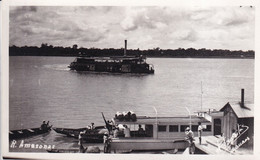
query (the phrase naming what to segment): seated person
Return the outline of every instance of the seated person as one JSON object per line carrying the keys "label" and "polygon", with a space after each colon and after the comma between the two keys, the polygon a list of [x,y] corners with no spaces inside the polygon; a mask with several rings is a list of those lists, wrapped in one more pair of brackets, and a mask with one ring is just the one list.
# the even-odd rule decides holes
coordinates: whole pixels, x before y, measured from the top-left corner
{"label": "seated person", "polygon": [[43,130],[47,129],[47,124],[45,122],[44,120],[41,126],[42,131]]}
{"label": "seated person", "polygon": [[145,134],[144,133],[144,130],[140,124],[139,125],[138,134],[141,135]]}
{"label": "seated person", "polygon": [[96,129],[95,128],[94,123],[92,121],[90,128],[92,130]]}
{"label": "seated person", "polygon": [[113,133],[114,138],[117,138],[118,136],[119,128],[116,126]]}

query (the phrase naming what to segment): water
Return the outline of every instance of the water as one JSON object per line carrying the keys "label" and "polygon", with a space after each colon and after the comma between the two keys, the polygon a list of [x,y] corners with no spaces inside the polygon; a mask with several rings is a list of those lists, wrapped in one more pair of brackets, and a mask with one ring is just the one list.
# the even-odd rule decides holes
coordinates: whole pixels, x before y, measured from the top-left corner
{"label": "water", "polygon": [[[78,128],[86,126],[93,122],[97,125],[104,125],[101,113],[102,111],[108,120],[118,111],[127,111],[132,110],[138,115],[142,115],[155,116],[154,106],[157,110],[159,116],[164,116],[187,115],[188,113],[185,107],[187,107],[193,112],[202,109],[214,108],[218,110],[228,102],[235,103],[240,101],[241,88],[245,88],[245,103],[254,103],[254,59],[198,59],[148,58],[147,62],[153,64],[155,69],[155,75],[92,73],[70,71],[66,66],[75,59],[71,57],[10,57],[10,68],[9,87],[10,91],[9,122],[9,130],[39,127],[43,120],[49,120],[52,125],[56,127]],[[57,148],[72,148],[77,147],[77,139],[67,138],[52,131],[48,134],[42,135],[30,138],[24,139],[25,143],[44,144],[53,145]],[[34,149],[11,149],[11,151],[30,151],[34,152],[39,151]],[[45,150],[38,150],[41,152]]]}

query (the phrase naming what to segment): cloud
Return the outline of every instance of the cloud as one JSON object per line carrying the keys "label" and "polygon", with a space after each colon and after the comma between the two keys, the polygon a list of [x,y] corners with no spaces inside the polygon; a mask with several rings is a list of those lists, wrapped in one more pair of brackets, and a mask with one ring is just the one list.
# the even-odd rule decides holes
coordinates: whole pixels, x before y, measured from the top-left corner
{"label": "cloud", "polygon": [[[59,42],[68,40],[73,41],[84,41],[85,43],[89,41],[95,42],[103,38],[108,29],[88,27],[83,28],[74,20],[78,17],[72,17],[72,13],[76,14],[77,10],[73,10],[76,8],[68,7],[74,12],[68,12],[68,8],[64,7],[18,7],[16,8],[12,8],[10,16],[10,44],[20,44],[26,41],[21,41],[16,38],[19,37],[19,39],[25,38],[29,43],[30,40],[28,37],[31,37],[31,42],[34,45],[38,45],[38,46],[42,43],[48,43],[50,44],[56,41],[60,41]],[[104,12],[108,12],[110,7],[106,7]],[[31,45],[27,44],[25,45]]]}
{"label": "cloud", "polygon": [[41,43],[45,43],[62,46],[71,46],[74,44],[85,47],[116,48],[122,48],[124,39],[128,39],[129,44],[129,48],[137,48],[144,49],[160,47],[166,49],[198,47],[196,48],[210,48],[212,49],[220,47],[226,49],[254,49],[254,38],[255,12],[254,8],[246,7],[235,7],[231,6],[221,7],[200,7],[184,6],[180,7],[160,6],[152,6],[148,7],[144,6],[131,7],[117,6],[67,6],[62,7],[52,6],[33,6],[29,7],[10,7],[10,45],[24,46],[25,45],[33,45],[40,46]]}
{"label": "cloud", "polygon": [[154,29],[165,26],[164,20],[160,18],[157,17],[160,15],[157,15],[153,14],[153,10],[157,8],[153,7],[138,7],[134,8],[130,7],[126,9],[126,14],[125,18],[121,23],[121,27],[126,31],[132,31],[137,29],[141,27],[143,28],[150,29]]}

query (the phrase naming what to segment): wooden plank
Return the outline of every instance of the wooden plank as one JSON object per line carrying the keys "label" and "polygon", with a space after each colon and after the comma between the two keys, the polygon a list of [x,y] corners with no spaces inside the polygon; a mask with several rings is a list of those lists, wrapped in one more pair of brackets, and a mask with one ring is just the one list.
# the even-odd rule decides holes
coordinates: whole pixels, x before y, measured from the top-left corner
{"label": "wooden plank", "polygon": [[[216,142],[217,142],[218,139],[214,136],[204,136],[206,137],[202,137],[202,142],[203,143],[199,144],[199,140],[197,136],[195,139],[195,147],[204,152],[207,154],[215,155],[222,154],[229,154],[229,153],[220,149],[217,144],[213,143]],[[210,141],[211,143],[208,142]]]}

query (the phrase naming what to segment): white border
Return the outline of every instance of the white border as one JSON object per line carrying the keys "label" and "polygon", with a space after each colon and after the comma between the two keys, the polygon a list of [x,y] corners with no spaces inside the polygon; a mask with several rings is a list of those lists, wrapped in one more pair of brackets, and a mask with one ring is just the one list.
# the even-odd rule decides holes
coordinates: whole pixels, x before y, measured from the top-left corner
{"label": "white border", "polygon": [[[260,79],[259,75],[259,56],[258,54],[259,50],[258,45],[260,33],[258,28],[260,27],[258,18],[259,18],[259,7],[260,1],[246,0],[198,0],[194,1],[190,0],[117,0],[55,0],[3,0],[1,7],[1,19],[3,23],[1,26],[2,35],[1,36],[1,85],[1,124],[2,128],[1,133],[1,149],[3,157],[34,159],[84,159],[88,158],[93,159],[148,159],[176,159],[201,159],[202,157],[206,159],[214,159],[218,160],[221,158],[242,160],[246,159],[248,160],[252,159],[256,160],[260,156],[259,139],[258,137],[259,133],[259,126],[256,122],[260,122],[259,115],[260,111],[258,103],[260,93],[259,86]],[[254,155],[223,156],[219,155],[210,156],[200,155],[194,155],[190,156],[184,155],[166,155],[144,154],[73,154],[38,153],[17,153],[9,152],[9,143],[8,139],[9,123],[9,62],[9,55],[8,51],[9,47],[9,6],[32,6],[30,5],[45,6],[85,6],[89,5],[100,6],[124,6],[128,5],[135,6],[167,6],[171,5],[178,6],[184,5],[193,6],[227,6],[250,5],[255,6],[256,15],[255,34],[255,98],[254,102],[255,104],[255,116],[254,151]]]}

